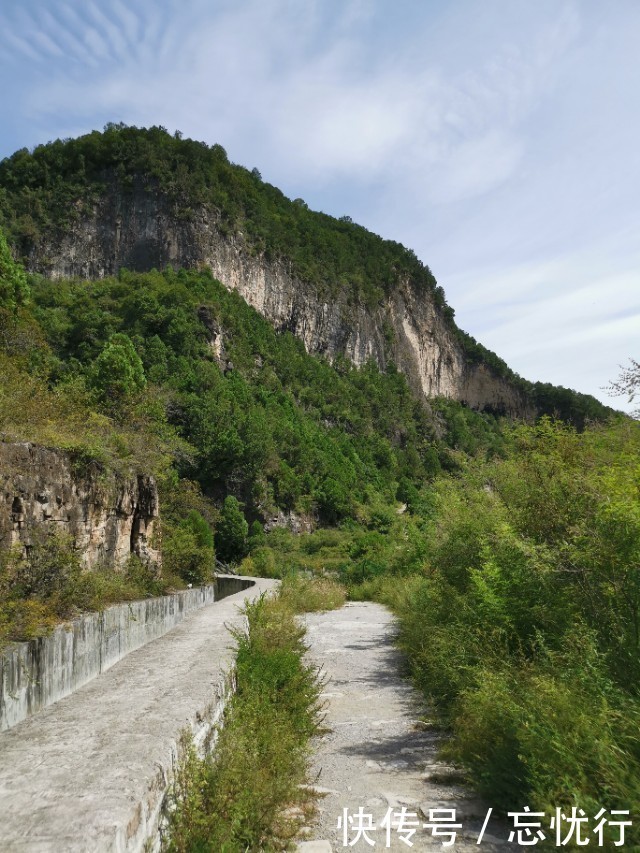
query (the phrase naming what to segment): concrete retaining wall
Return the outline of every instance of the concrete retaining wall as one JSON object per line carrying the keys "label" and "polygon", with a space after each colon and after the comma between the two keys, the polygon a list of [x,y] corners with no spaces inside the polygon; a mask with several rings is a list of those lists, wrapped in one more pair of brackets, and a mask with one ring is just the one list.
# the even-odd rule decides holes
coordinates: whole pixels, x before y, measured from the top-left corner
{"label": "concrete retaining wall", "polygon": [[227,577],[217,579],[215,584],[188,590],[171,595],[112,606],[99,613],[89,614],[57,628],[48,636],[12,646],[0,655],[0,731],[6,730],[45,707],[70,694],[136,649],[161,636],[182,621],[186,614],[195,609],[247,588],[252,582],[239,578]]}

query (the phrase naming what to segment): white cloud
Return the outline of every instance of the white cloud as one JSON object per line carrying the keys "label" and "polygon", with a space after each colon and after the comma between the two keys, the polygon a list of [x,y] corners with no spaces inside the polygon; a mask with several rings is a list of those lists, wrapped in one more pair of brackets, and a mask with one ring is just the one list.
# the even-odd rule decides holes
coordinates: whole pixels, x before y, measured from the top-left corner
{"label": "white cloud", "polygon": [[141,41],[142,31],[141,22],[138,14],[133,11],[133,7],[125,5],[121,0],[112,0],[112,7],[123,29],[124,34],[131,48],[135,50],[137,44]]}
{"label": "white cloud", "polygon": [[[539,57],[524,62],[511,48],[503,50],[474,72],[448,80],[422,59],[379,60],[372,66],[365,56],[354,21],[361,22],[361,3],[346,4],[336,27],[340,36],[323,44],[312,45],[314,14],[307,21],[289,13],[287,5],[274,0],[270,3],[249,3],[227,10],[184,33],[180,24],[171,35],[165,31],[159,55],[172,58],[168,65],[148,58],[142,65],[136,52],[122,65],[96,79],[59,82],[35,94],[35,109],[63,111],[71,104],[91,110],[95,102],[127,116],[139,115],[153,122],[152,111],[173,116],[173,125],[197,129],[200,135],[229,134],[228,145],[237,144],[241,152],[259,128],[264,157],[279,171],[322,185],[347,177],[372,182],[385,176],[421,189],[432,203],[448,203],[487,193],[507,180],[518,167],[524,147],[515,127],[524,103],[531,98],[531,62],[539,63]],[[126,36],[131,39],[142,19],[126,18]],[[157,48],[152,37],[145,42],[147,54]]]}
{"label": "white cloud", "polygon": [[120,28],[106,15],[95,2],[89,2],[84,5],[83,10],[90,22],[96,27],[102,38],[108,42],[109,46],[109,54],[115,57],[119,57],[123,54],[125,47],[125,43]]}
{"label": "white cloud", "polygon": [[[549,381],[593,394],[609,405],[614,404],[601,389],[619,374],[618,365],[634,354],[640,328],[640,291],[637,271],[640,265],[640,251],[614,259],[621,242],[603,241],[580,253],[571,253],[536,264],[521,264],[499,269],[478,270],[450,281],[459,298],[453,300],[459,321],[464,328],[477,327],[479,339],[502,356],[515,370],[533,380]],[[614,406],[624,408],[624,401],[618,400]]]}
{"label": "white cloud", "polygon": [[102,4],[94,0],[25,0],[25,11],[0,15],[0,43],[18,64],[31,58],[19,106],[31,135],[40,127],[45,139],[121,119],[135,124],[162,124],[208,142],[221,142],[235,161],[260,168],[266,179],[338,215],[347,212],[382,235],[403,241],[428,262],[448,294],[462,326],[509,361],[521,374],[596,392],[637,347],[636,243],[640,217],[637,205],[640,68],[634,34],[640,21],[640,6],[625,1],[606,8],[564,0],[434,4],[403,4],[398,10],[381,0],[191,0]]}
{"label": "white cloud", "polygon": [[36,50],[31,41],[17,34],[11,30],[11,24],[6,19],[0,18],[0,38],[4,42],[3,59],[11,61],[18,60],[21,55],[31,61],[38,62],[42,59],[40,53]]}
{"label": "white cloud", "polygon": [[466,139],[453,147],[438,161],[429,190],[430,199],[435,203],[444,203],[466,199],[483,194],[499,186],[511,177],[521,161],[523,145],[515,135],[498,131],[489,131],[483,135]]}

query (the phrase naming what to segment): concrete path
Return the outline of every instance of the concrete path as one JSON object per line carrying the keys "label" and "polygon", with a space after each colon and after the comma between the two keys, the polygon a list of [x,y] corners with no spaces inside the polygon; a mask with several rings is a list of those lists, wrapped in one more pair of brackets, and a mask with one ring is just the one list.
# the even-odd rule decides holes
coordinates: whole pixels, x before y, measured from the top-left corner
{"label": "concrete path", "polygon": [[[440,736],[419,723],[426,711],[420,697],[402,675],[402,659],[394,644],[394,619],[380,604],[356,603],[328,613],[311,614],[306,617],[310,658],[322,667],[328,679],[324,695],[327,705],[326,725],[332,730],[318,740],[313,772],[318,776],[315,784],[325,795],[320,801],[320,817],[313,831],[313,840],[299,846],[308,853],[334,850],[418,850],[449,849],[457,851],[511,849],[515,846],[507,844],[508,828],[491,818],[479,847],[476,843],[490,804],[483,803],[454,781],[451,769],[437,759]],[[422,825],[430,820],[429,809],[456,809],[455,822],[461,824],[453,847],[441,847],[447,836],[435,837]],[[418,826],[405,824],[404,828],[416,830],[414,835],[403,834],[413,847],[402,841],[398,815],[405,806],[405,820],[417,822]],[[354,819],[346,838],[337,826],[346,808]],[[367,824],[369,814],[374,828],[367,833],[373,847],[362,836],[351,846],[357,835],[357,826]],[[389,808],[392,812],[389,836],[383,822]]]}
{"label": "concrete path", "polygon": [[206,731],[207,721],[220,712],[225,675],[233,661],[232,640],[225,625],[241,623],[238,606],[275,585],[273,581],[257,580],[254,587],[193,612],[174,630],[134,652],[88,684],[9,731],[0,734],[0,852],[5,853],[89,853],[141,850],[157,815],[171,767],[179,733],[187,725]]}

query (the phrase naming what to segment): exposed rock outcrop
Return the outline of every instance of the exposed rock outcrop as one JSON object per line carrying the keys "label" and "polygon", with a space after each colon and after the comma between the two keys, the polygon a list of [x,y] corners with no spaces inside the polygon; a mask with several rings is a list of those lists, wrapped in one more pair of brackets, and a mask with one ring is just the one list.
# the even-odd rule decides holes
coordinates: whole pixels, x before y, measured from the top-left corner
{"label": "exposed rock outcrop", "polygon": [[288,261],[269,261],[254,251],[241,234],[226,235],[220,227],[218,212],[204,205],[192,207],[189,216],[178,216],[169,199],[158,191],[140,183],[125,192],[112,180],[101,198],[90,210],[81,213],[76,223],[58,239],[43,240],[31,253],[30,268],[54,279],[72,277],[95,279],[116,273],[121,267],[141,271],[169,266],[190,268],[206,266],[227,288],[236,290],[278,329],[288,329],[302,340],[308,352],[332,358],[342,354],[358,366],[372,358],[382,370],[392,360],[406,374],[414,389],[429,397],[440,395],[457,399],[475,408],[488,408],[521,418],[532,414],[525,396],[512,382],[495,374],[487,365],[468,363],[462,347],[430,293],[421,291],[410,281],[399,281],[386,302],[373,309],[339,300],[327,303],[311,285],[296,278]]}
{"label": "exposed rock outcrop", "polygon": [[159,552],[152,547],[151,540],[158,514],[158,492],[153,478],[144,476],[127,478],[106,472],[98,467],[78,473],[66,454],[28,443],[2,443],[0,447],[0,549],[21,543],[27,551],[41,531],[53,528],[68,534],[72,539],[87,569],[102,565],[119,568],[132,553],[146,561],[159,563]]}
{"label": "exposed rock outcrop", "polygon": [[277,514],[267,519],[264,525],[265,532],[269,532],[275,529],[280,528],[286,529],[296,535],[307,533],[311,533],[317,528],[317,519],[308,515],[301,515],[291,511],[278,510]]}

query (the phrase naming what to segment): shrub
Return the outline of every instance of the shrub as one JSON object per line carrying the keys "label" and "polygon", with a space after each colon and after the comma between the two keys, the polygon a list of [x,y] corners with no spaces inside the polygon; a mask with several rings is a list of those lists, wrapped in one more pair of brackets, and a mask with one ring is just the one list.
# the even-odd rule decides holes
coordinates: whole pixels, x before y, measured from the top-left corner
{"label": "shrub", "polygon": [[213,570],[214,553],[211,547],[201,545],[198,533],[193,530],[191,525],[188,521],[174,526],[163,535],[162,551],[163,557],[163,567],[170,574],[179,577],[187,583],[198,585],[205,583],[212,578]]}
{"label": "shrub", "polygon": [[111,337],[102,350],[95,362],[90,375],[92,384],[100,395],[103,401],[115,406],[139,392],[145,387],[146,381],[142,362],[131,340],[126,334],[118,333]]}
{"label": "shrub", "polygon": [[132,554],[122,572],[103,565],[90,571],[82,568],[79,556],[70,538],[53,530],[43,531],[30,548],[27,556],[18,548],[0,554],[0,645],[7,642],[29,640],[45,635],[62,620],[72,618],[83,612],[100,610],[109,604],[163,594],[167,589],[167,580],[158,573],[156,566],[145,564]]}
{"label": "shrub", "polygon": [[276,562],[276,558],[272,549],[268,547],[260,547],[252,551],[251,557],[245,559],[241,565],[241,570],[243,574],[250,574],[259,577],[275,578],[279,576]]}
{"label": "shrub", "polygon": [[79,554],[75,549],[71,538],[51,529],[37,533],[26,557],[19,558],[12,565],[11,596],[15,598],[31,598],[50,602],[58,616],[63,617],[73,612],[74,607],[73,598],[81,577],[82,567]]}

